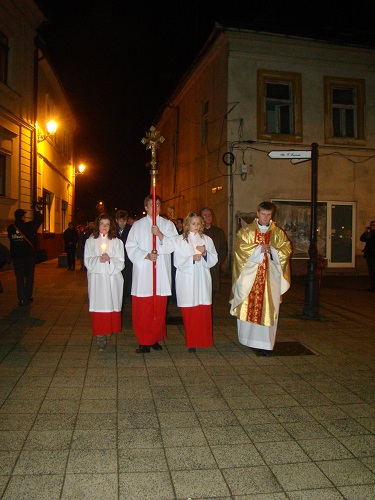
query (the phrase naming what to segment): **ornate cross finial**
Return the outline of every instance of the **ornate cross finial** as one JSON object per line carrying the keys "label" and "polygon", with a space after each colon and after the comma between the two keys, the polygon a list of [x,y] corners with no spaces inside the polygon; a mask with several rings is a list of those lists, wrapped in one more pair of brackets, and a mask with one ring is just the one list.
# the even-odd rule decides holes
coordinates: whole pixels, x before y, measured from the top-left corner
{"label": "ornate cross finial", "polygon": [[160,135],[160,132],[156,130],[155,126],[151,126],[149,132],[146,132],[146,137],[143,138],[141,142],[146,145],[146,149],[151,149],[151,160],[150,164],[152,165],[152,169],[154,170],[157,163],[156,158],[156,149],[158,149],[160,144],[164,142],[164,137]]}

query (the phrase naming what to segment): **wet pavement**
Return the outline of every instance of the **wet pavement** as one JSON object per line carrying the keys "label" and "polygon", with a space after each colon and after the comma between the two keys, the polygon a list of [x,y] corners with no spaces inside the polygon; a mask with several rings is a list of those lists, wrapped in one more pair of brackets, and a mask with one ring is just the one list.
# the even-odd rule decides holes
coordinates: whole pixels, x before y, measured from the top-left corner
{"label": "wet pavement", "polygon": [[4,499],[88,499],[92,500],[131,499],[300,499],[374,499],[375,492],[375,294],[364,290],[369,286],[367,277],[323,277],[320,295],[320,320],[302,320],[304,287],[301,279],[295,279],[282,304],[275,353],[270,357],[260,357],[237,341],[236,320],[229,315],[229,281],[224,279],[214,304],[214,346],[189,355],[184,345],[183,328],[178,307],[169,304],[168,337],[163,344],[164,351],[141,355],[135,353],[136,341],[131,325],[130,303],[125,308],[122,332],[112,337],[106,351],[99,352],[92,338],[88,310],[86,273],[58,268],[56,259],[37,265],[33,304],[26,307],[18,307],[13,270],[0,273],[4,291],[0,296],[0,426],[0,497]]}

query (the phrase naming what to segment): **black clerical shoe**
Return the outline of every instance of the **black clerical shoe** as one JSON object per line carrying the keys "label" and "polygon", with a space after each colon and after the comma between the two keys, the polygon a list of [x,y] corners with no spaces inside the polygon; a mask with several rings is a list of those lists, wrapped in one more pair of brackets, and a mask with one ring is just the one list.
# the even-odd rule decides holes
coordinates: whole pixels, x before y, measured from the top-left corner
{"label": "black clerical shoe", "polygon": [[271,351],[267,350],[260,350],[260,355],[264,357],[268,357],[271,356]]}
{"label": "black clerical shoe", "polygon": [[267,357],[271,356],[271,353],[272,351],[262,349],[252,348],[253,352],[259,357]]}
{"label": "black clerical shoe", "polygon": [[194,347],[192,348],[188,348],[188,352],[191,353],[195,353],[196,352],[196,348]]}
{"label": "black clerical shoe", "polygon": [[138,345],[140,346],[136,349],[136,353],[150,353],[150,347],[148,346],[142,345]]}
{"label": "black clerical shoe", "polygon": [[151,346],[154,350],[159,351],[163,350],[163,347],[157,342]]}

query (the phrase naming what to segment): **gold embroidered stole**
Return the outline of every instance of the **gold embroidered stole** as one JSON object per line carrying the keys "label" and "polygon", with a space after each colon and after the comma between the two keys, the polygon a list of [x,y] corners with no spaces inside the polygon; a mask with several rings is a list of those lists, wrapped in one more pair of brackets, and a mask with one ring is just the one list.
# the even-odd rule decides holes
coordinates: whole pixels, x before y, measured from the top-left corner
{"label": "gold embroidered stole", "polygon": [[[261,324],[265,289],[266,285],[268,262],[267,254],[265,254],[262,263],[258,265],[256,276],[251,290],[248,297],[248,305],[246,321],[257,324]],[[263,233],[257,229],[255,231],[255,243],[259,245],[270,244],[271,232]]]}

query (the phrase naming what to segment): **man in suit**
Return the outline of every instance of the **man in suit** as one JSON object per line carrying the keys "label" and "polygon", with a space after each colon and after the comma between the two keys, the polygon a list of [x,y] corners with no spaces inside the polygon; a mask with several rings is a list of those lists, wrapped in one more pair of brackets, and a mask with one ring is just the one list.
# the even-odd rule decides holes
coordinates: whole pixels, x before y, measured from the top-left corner
{"label": "man in suit", "polygon": [[64,243],[64,248],[67,255],[68,270],[75,270],[75,265],[76,249],[78,241],[78,234],[76,229],[73,223],[69,221],[68,228],[64,231],[63,235]]}
{"label": "man in suit", "polygon": [[132,226],[129,224],[127,224],[128,216],[128,212],[124,210],[119,210],[116,214],[116,219],[118,238],[121,239],[124,245],[125,257],[125,266],[122,272],[124,280],[123,300],[122,309],[123,310],[126,298],[131,296],[132,274],[132,267],[133,265],[128,256],[125,246],[129,232]]}

